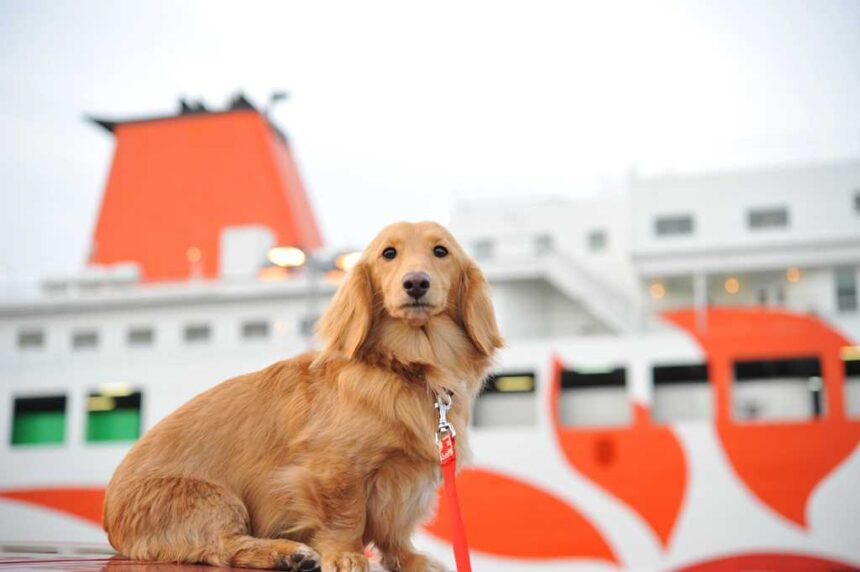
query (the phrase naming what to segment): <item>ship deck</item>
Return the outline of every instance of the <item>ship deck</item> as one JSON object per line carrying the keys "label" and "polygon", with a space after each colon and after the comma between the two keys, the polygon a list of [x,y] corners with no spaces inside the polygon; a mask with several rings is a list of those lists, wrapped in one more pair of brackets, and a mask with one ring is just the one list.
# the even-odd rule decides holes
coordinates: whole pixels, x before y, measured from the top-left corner
{"label": "ship deck", "polygon": [[[42,572],[49,571],[84,572],[212,572],[213,567],[200,564],[186,564],[170,562],[150,562],[131,560],[117,553],[107,546],[71,544],[67,545],[50,545],[35,543],[4,543],[0,548],[0,569],[4,572]],[[378,563],[372,563],[370,572],[386,572]],[[244,568],[225,568],[216,568],[221,571],[234,570],[238,572],[249,572]]]}

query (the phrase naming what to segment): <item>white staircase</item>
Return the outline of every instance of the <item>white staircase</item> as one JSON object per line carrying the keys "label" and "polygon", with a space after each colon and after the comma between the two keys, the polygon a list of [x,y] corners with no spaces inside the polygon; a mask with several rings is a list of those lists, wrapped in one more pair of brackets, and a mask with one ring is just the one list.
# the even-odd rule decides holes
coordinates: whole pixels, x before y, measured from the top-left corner
{"label": "white staircase", "polygon": [[542,253],[525,256],[506,256],[480,262],[482,268],[490,281],[542,278],[566,296],[580,303],[585,310],[599,322],[617,335],[634,331],[636,312],[634,302],[625,294],[568,257],[556,250],[548,250]]}

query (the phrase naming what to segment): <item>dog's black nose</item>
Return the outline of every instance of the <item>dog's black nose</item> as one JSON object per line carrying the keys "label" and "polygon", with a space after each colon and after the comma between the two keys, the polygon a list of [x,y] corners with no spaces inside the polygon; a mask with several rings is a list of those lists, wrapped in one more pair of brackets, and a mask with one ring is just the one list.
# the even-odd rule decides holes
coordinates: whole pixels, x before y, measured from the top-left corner
{"label": "dog's black nose", "polygon": [[430,276],[425,272],[411,272],[404,275],[402,284],[408,295],[417,300],[428,292],[430,285]]}

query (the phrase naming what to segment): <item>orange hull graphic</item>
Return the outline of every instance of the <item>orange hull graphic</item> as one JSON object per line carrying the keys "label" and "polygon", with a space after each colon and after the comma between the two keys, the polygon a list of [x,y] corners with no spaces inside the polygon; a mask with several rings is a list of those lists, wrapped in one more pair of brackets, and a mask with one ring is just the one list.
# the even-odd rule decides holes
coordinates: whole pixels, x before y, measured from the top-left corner
{"label": "orange hull graphic", "polygon": [[[707,328],[701,332],[696,326],[695,312],[691,310],[668,312],[664,317],[686,330],[697,339],[706,354],[716,400],[716,428],[722,444],[736,474],[758,498],[777,513],[804,528],[807,524],[806,507],[809,497],[818,484],[853,451],[860,439],[860,422],[846,420],[844,405],[844,372],[839,351],[851,342],[815,317],[770,310],[742,308],[715,308],[708,310],[706,318]],[[821,360],[823,381],[827,400],[827,409],[824,419],[802,423],[737,423],[731,417],[731,391],[734,360],[815,356]]]}
{"label": "orange hull graphic", "polygon": [[[715,430],[736,477],[775,515],[803,527],[808,526],[807,505],[818,484],[855,450],[860,439],[860,421],[846,418],[844,406],[844,372],[840,352],[850,341],[816,318],[775,311],[745,308],[707,310],[707,330],[698,331],[693,310],[666,313],[666,318],[690,333],[700,343],[706,357],[715,399]],[[666,555],[676,550],[666,551],[685,503],[690,473],[684,449],[671,427],[652,423],[647,406],[633,403],[634,421],[628,428],[562,428],[559,415],[562,363],[554,359],[549,377],[548,402],[552,431],[563,456],[574,469],[636,512],[660,541]],[[475,551],[502,558],[542,560],[563,559],[588,559],[618,565],[624,555],[622,544],[610,545],[599,529],[574,506],[535,485],[504,474],[478,468],[461,471],[458,486],[469,543]],[[809,422],[776,423],[772,422],[738,423],[731,418],[733,365],[736,360],[792,358],[818,356],[826,395],[826,416]],[[854,566],[813,556],[773,552],[713,556],[675,572],[716,572],[741,570],[804,571],[858,569]],[[58,488],[0,491],[1,498],[48,507],[100,524],[104,490],[95,488]],[[448,508],[442,494],[436,517],[424,528],[435,537],[450,542]],[[693,548],[694,555],[710,554],[711,548]],[[801,529],[792,533],[806,535]]]}
{"label": "orange hull graphic", "polygon": [[559,446],[570,464],[578,471],[635,510],[650,526],[665,547],[668,543],[683,501],[687,478],[685,457],[680,444],[670,428],[652,424],[648,409],[634,403],[634,423],[630,428],[574,429],[561,427],[558,413],[562,364],[555,359],[551,379],[550,413]]}
{"label": "orange hull graphic", "polygon": [[756,571],[779,572],[822,572],[849,571],[858,569],[853,565],[817,557],[793,554],[764,553],[760,554],[747,554],[724,557],[675,570],[674,572],[743,572]]}
{"label": "orange hull graphic", "polygon": [[42,488],[38,489],[24,489],[0,491],[0,498],[31,504],[59,511],[78,517],[100,526],[102,521],[102,511],[105,489],[101,488]]}
{"label": "orange hull graphic", "polygon": [[[543,559],[550,558],[583,558],[601,560],[617,563],[615,555],[596,528],[581,514],[563,501],[524,482],[483,469],[467,469],[459,473],[457,486],[470,547],[475,550],[503,557]],[[444,496],[440,494],[439,508],[433,521],[426,525],[427,531],[438,537],[450,542],[449,511]]]}

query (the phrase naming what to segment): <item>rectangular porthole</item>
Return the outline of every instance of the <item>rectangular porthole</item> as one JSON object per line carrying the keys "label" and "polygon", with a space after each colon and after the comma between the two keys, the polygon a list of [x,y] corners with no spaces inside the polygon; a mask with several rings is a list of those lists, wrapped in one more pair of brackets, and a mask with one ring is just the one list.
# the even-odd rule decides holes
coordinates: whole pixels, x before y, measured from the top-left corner
{"label": "rectangular porthole", "polygon": [[299,332],[302,336],[306,337],[310,337],[314,335],[315,326],[320,316],[316,314],[313,314],[302,318],[299,323]]}
{"label": "rectangular porthole", "polygon": [[534,237],[534,251],[537,256],[541,256],[553,251],[554,247],[554,241],[552,236],[547,234],[544,234]]}
{"label": "rectangular porthole", "polygon": [[787,208],[783,207],[771,207],[769,208],[763,208],[753,209],[747,212],[748,226],[752,230],[772,228],[783,228],[788,226],[789,222],[789,217]]}
{"label": "rectangular porthole", "polygon": [[590,251],[594,252],[605,251],[607,244],[607,234],[605,230],[601,229],[597,229],[589,232],[587,236],[587,244]]}
{"label": "rectangular porthole", "polygon": [[153,328],[149,327],[133,327],[128,330],[127,341],[128,345],[132,347],[144,347],[153,345],[155,336]]}
{"label": "rectangular porthole", "polygon": [[710,419],[713,415],[713,393],[711,385],[708,380],[707,364],[671,364],[652,367],[654,390],[654,398],[652,408],[652,416],[655,421],[665,423],[680,421]]}
{"label": "rectangular porthole", "polygon": [[622,367],[607,367],[605,368],[581,368],[577,370],[564,370],[562,373],[559,417],[563,426],[586,427],[609,426],[625,426],[631,423],[631,408],[626,383],[626,369]]}
{"label": "rectangular porthole", "polygon": [[14,399],[13,419],[11,443],[14,446],[31,445],[62,444],[65,439],[66,415],[66,395],[57,395]]}
{"label": "rectangular porthole", "polygon": [[17,343],[18,348],[22,350],[37,350],[43,348],[45,344],[45,334],[43,330],[39,329],[27,329],[18,332]]}
{"label": "rectangular porthole", "polygon": [[692,215],[666,215],[655,218],[655,232],[656,236],[661,237],[689,235],[693,234],[694,230],[694,221]]}
{"label": "rectangular porthole", "polygon": [[478,239],[473,244],[473,255],[476,260],[488,260],[493,258],[495,247],[494,243],[492,239]]}
{"label": "rectangular porthole", "polygon": [[745,422],[768,421],[798,421],[809,420],[821,417],[825,411],[826,399],[819,359],[815,357],[799,357],[786,359],[738,361],[734,365],[734,382],[732,388],[732,406],[734,419]]}
{"label": "rectangular porthole", "polygon": [[836,302],[837,310],[841,312],[856,312],[858,309],[858,299],[857,286],[856,269],[852,267],[843,267],[834,269],[834,278],[836,289]]}
{"label": "rectangular porthole", "polygon": [[474,406],[474,426],[479,427],[515,427],[532,426],[536,424],[535,399],[535,377],[533,372],[507,372],[490,375],[485,381],[484,387]]}
{"label": "rectangular porthole", "polygon": [[77,331],[72,334],[72,348],[76,350],[85,350],[98,348],[99,338],[97,331],[87,330],[80,330],[82,331]]}
{"label": "rectangular porthole", "polygon": [[269,337],[270,331],[270,326],[269,322],[262,320],[255,320],[253,321],[247,321],[242,324],[241,333],[243,339],[264,339]]}
{"label": "rectangular porthole", "polygon": [[141,429],[141,393],[127,388],[120,384],[116,386],[97,392],[91,392],[88,397],[87,403],[86,442],[133,441],[140,437]]}
{"label": "rectangular porthole", "polygon": [[211,336],[210,326],[207,324],[188,324],[184,330],[184,340],[189,343],[204,343],[208,342]]}

